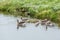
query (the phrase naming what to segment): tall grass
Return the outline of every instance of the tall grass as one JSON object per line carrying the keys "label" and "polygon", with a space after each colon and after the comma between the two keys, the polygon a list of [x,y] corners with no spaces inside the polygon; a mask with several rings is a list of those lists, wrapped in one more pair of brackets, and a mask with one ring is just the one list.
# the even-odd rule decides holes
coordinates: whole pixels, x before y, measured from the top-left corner
{"label": "tall grass", "polygon": [[[9,14],[17,16],[28,16],[39,19],[45,19],[45,18],[54,22],[58,23],[60,26],[60,0],[0,0],[0,11],[2,12],[6,12],[3,14]],[[22,10],[23,10],[23,11],[22,12]]]}

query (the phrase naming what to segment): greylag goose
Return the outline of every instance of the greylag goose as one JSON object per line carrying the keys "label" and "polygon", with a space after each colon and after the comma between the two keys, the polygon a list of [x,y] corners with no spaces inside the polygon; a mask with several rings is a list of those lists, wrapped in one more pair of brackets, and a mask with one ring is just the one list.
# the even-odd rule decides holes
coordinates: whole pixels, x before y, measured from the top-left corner
{"label": "greylag goose", "polygon": [[35,25],[36,27],[39,26],[40,23],[36,23]]}
{"label": "greylag goose", "polygon": [[17,21],[17,29],[19,29],[19,27],[25,27],[25,23],[24,25],[25,22],[23,21],[19,22],[18,18]]}
{"label": "greylag goose", "polygon": [[21,17],[22,22],[23,21],[27,21],[29,19],[27,18],[23,18]]}
{"label": "greylag goose", "polygon": [[54,25],[51,21],[47,21],[46,26],[53,27],[54,27]]}
{"label": "greylag goose", "polygon": [[39,26],[39,25],[41,22],[42,21],[38,20],[35,25],[36,27]]}
{"label": "greylag goose", "polygon": [[41,21],[41,25],[45,25],[45,23],[49,20],[45,19]]}

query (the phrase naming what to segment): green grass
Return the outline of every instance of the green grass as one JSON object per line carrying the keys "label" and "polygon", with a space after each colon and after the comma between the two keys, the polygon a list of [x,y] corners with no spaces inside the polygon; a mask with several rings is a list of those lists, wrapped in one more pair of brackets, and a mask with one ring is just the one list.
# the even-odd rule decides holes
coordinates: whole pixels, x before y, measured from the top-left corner
{"label": "green grass", "polygon": [[[60,0],[4,0],[6,1],[0,0],[0,12],[4,12],[4,14],[8,14],[16,16],[27,16],[25,17],[29,16],[27,15],[28,13],[30,17],[36,18],[39,19],[43,19],[47,18],[47,19],[52,21],[53,22],[58,23],[60,26]],[[26,12],[21,11],[24,10]]]}

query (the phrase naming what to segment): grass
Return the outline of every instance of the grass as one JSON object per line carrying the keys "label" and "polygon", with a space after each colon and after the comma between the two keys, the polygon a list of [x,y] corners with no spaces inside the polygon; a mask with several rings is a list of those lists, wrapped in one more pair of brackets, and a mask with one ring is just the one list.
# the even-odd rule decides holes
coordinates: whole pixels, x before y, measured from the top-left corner
{"label": "grass", "polygon": [[41,19],[45,19],[45,18],[52,21],[53,22],[58,23],[60,26],[60,0],[0,0],[0,12],[4,12],[4,14],[7,14],[17,16],[21,16],[28,17],[29,16],[33,18]]}

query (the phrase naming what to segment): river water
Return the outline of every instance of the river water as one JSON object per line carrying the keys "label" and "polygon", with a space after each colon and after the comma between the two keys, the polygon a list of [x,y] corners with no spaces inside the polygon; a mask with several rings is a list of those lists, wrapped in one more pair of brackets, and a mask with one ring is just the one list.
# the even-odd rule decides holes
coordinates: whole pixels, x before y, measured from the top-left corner
{"label": "river water", "polygon": [[17,30],[16,26],[17,28],[17,22],[15,21],[19,18],[16,17],[3,15],[4,14],[0,14],[0,40],[60,40],[60,29],[57,27],[50,27],[52,28],[49,27],[46,31],[45,26],[40,25],[37,27],[34,26],[34,24],[27,24],[29,23],[25,24],[28,26],[24,28],[21,28],[21,27]]}

